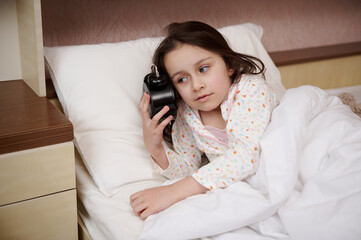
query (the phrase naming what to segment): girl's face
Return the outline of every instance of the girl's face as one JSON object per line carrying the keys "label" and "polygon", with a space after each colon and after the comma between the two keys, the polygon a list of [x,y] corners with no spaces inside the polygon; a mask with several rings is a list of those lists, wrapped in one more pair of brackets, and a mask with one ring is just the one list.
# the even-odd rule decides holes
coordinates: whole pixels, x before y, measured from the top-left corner
{"label": "girl's face", "polygon": [[199,47],[186,44],[181,44],[175,49],[165,55],[165,67],[176,89],[185,103],[190,107],[197,109],[200,111],[207,111],[218,110],[221,104],[226,97],[229,89],[232,83],[230,77],[234,72],[234,70],[227,67],[222,57],[215,53],[211,52]]}

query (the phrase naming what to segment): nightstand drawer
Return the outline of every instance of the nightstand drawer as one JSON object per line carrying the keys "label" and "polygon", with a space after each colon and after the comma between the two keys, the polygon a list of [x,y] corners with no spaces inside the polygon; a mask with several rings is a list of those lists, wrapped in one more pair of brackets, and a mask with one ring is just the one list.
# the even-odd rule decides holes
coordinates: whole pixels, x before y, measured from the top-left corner
{"label": "nightstand drawer", "polygon": [[55,240],[77,240],[77,221],[76,198],[76,190],[71,190],[55,194],[9,205],[0,207],[0,240],[6,239],[29,240],[50,240],[48,239]]}
{"label": "nightstand drawer", "polygon": [[75,173],[74,150],[73,142],[69,142],[16,152],[0,155],[0,206],[7,204],[37,197],[75,188]]}

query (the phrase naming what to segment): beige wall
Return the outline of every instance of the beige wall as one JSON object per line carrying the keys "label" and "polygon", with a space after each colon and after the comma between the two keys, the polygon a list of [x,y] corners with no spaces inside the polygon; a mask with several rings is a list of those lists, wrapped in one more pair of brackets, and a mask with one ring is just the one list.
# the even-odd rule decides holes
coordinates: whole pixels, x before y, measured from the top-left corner
{"label": "beige wall", "polygon": [[247,22],[252,22],[263,26],[264,30],[263,42],[267,50],[272,51],[286,50],[351,42],[361,41],[361,0],[228,0],[224,1],[214,0],[140,0],[133,1],[121,0],[79,0],[75,1],[67,0],[42,0],[44,46],[50,46],[86,43],[115,42],[149,36],[158,36],[162,34],[162,28],[172,21],[199,20],[207,22],[216,27]]}
{"label": "beige wall", "polygon": [[17,18],[16,1],[10,0],[2,0],[0,3],[0,81],[15,79],[22,79],[20,56],[18,26]]}
{"label": "beige wall", "polygon": [[39,96],[45,96],[46,92],[45,85],[44,56],[43,55],[43,41],[41,17],[41,5],[40,0],[1,0],[0,3],[0,81],[23,79]]}

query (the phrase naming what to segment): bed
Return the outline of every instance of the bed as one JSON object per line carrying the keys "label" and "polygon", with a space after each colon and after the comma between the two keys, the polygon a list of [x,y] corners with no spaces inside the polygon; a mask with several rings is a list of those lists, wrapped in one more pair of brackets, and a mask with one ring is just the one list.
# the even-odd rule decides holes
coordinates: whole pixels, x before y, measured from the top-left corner
{"label": "bed", "polygon": [[[140,1],[131,6],[121,1],[104,6],[102,1],[89,2],[84,1],[55,3],[51,1],[43,1],[44,49],[48,79],[48,96],[73,123],[76,149],[76,169],[80,239],[267,239],[359,239],[361,231],[358,225],[361,220],[361,119],[355,112],[361,105],[361,57],[360,40],[349,43],[333,44],[321,47],[303,47],[295,50],[279,49],[266,39],[270,36],[266,29],[272,23],[261,25],[240,20],[236,13],[225,16],[223,11],[231,11],[235,2],[221,4],[214,1],[202,12],[192,11],[185,16],[178,14],[193,2],[187,1],[170,6],[166,1],[145,2]],[[257,56],[266,63],[266,79],[274,89],[280,103],[273,113],[271,122],[261,141],[262,150],[261,163],[256,174],[245,181],[217,191],[191,197],[174,205],[161,213],[151,216],[144,222],[134,215],[129,204],[129,195],[142,189],[170,183],[156,173],[142,142],[141,120],[138,109],[144,75],[150,71],[152,53],[162,38],[161,29],[169,22],[190,19],[206,21],[218,28],[235,50]],[[115,9],[121,11],[117,24],[122,27],[115,27],[113,22],[102,28],[91,25],[80,29],[81,24],[97,22],[89,19],[95,15],[98,22],[107,18],[103,11],[114,15]],[[144,14],[144,20],[129,23],[127,19],[137,15],[135,9],[148,8],[153,5],[160,15]],[[57,30],[54,20],[58,11],[68,16],[67,20],[62,19],[62,27],[71,31]],[[346,92],[354,97],[354,109],[344,103],[338,95]],[[193,4],[201,8],[205,2],[199,1]],[[260,8],[265,11],[267,3]],[[82,11],[81,15],[71,13]],[[117,34],[126,36],[114,38]],[[208,18],[210,10],[213,17]]]}

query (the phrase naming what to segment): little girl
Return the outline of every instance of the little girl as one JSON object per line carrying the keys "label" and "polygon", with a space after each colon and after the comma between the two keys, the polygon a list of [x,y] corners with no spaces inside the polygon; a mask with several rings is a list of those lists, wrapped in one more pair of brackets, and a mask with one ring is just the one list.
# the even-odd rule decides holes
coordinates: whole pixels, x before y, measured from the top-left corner
{"label": "little girl", "polygon": [[[174,23],[168,26],[168,35],[161,43],[155,53],[153,60],[160,73],[167,74],[178,95],[178,114],[173,124],[172,115],[159,123],[162,116],[170,109],[166,106],[150,120],[148,113],[150,97],[146,92],[141,99],[140,109],[142,117],[144,141],[146,147],[152,157],[155,166],[161,174],[170,179],[182,178],[170,185],[147,189],[133,194],[130,198],[131,205],[135,213],[142,219],[167,208],[173,204],[190,196],[226,187],[235,182],[243,180],[255,173],[257,169],[260,151],[260,139],[265,129],[269,123],[272,111],[276,103],[275,95],[263,77],[264,69],[263,63],[257,58],[237,53],[231,50],[223,36],[214,28],[204,23],[191,21],[183,23]],[[173,144],[173,150],[163,142],[163,134],[171,126],[171,136]],[[201,157],[203,153],[208,157],[209,163],[201,167]]]}

